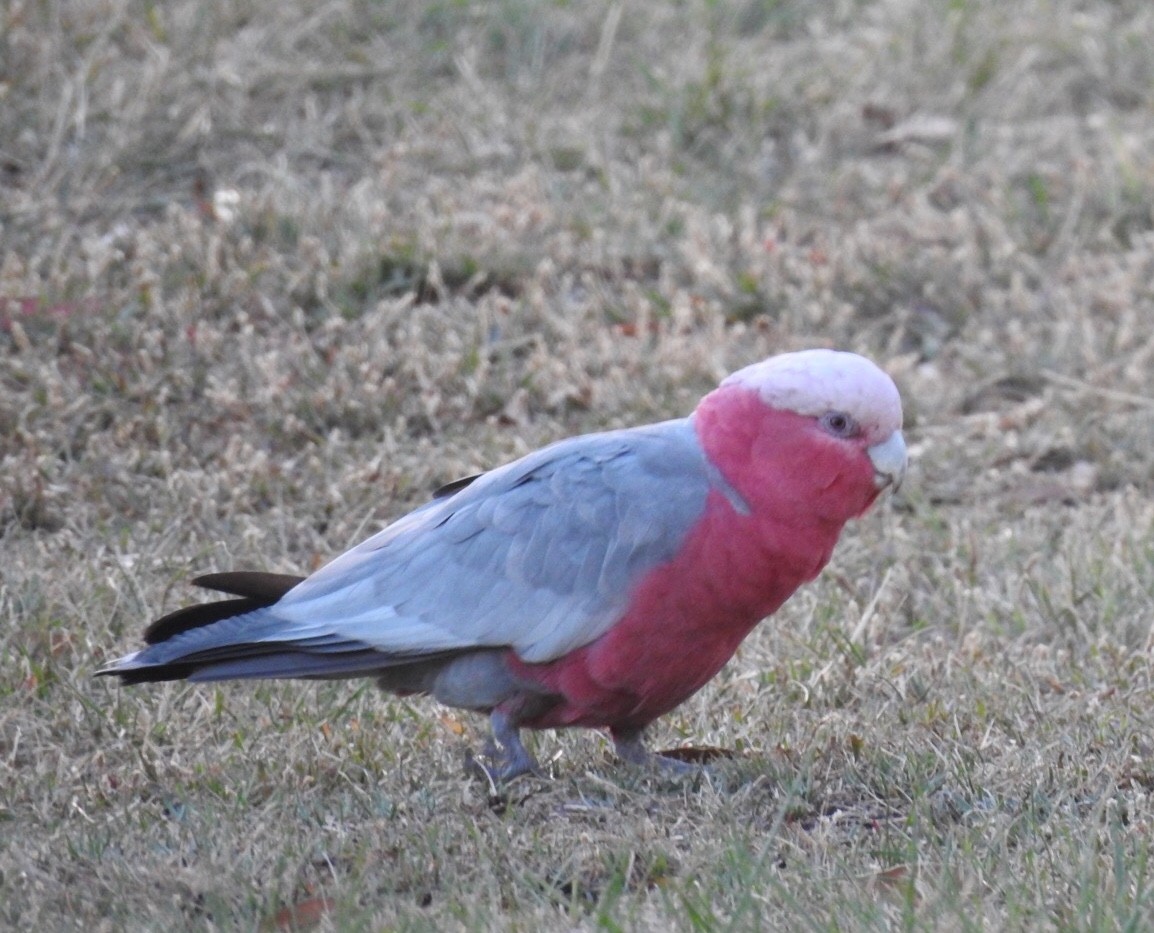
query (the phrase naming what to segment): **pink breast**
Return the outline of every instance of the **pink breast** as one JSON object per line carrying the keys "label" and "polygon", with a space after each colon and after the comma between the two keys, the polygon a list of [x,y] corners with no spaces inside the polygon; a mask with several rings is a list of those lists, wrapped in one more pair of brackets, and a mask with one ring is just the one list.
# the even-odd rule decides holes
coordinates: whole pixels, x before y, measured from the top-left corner
{"label": "pink breast", "polygon": [[738,515],[722,494],[712,493],[705,514],[676,559],[654,570],[638,587],[628,612],[613,628],[591,644],[545,664],[526,664],[511,653],[508,662],[516,675],[563,699],[539,718],[523,723],[528,727],[589,726],[641,727],[674,708],[702,687],[728,661],[754,625],[777,609],[801,583],[815,576],[827,560],[833,543],[792,541],[786,549],[773,533],[758,533],[756,518]]}
{"label": "pink breast", "polygon": [[695,414],[695,425],[705,451],[748,508],[742,509],[719,491],[711,492],[703,515],[675,559],[655,569],[636,586],[627,612],[613,628],[588,645],[546,664],[527,664],[510,652],[507,663],[516,675],[561,699],[537,719],[524,722],[527,727],[585,726],[641,727],[680,704],[713,677],[733,654],[755,624],[778,609],[800,585],[816,576],[829,559],[844,522],[865,509],[876,495],[870,464],[862,451],[834,442],[817,432],[813,419],[769,409],[750,390],[722,388],[706,398]]}

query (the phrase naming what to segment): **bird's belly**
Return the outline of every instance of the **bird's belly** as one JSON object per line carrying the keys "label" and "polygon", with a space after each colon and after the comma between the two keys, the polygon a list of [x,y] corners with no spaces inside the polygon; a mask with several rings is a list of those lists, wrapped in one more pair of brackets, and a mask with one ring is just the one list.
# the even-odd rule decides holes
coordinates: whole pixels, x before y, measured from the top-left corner
{"label": "bird's belly", "polygon": [[618,628],[597,642],[547,664],[526,664],[513,656],[508,660],[517,675],[560,700],[536,718],[521,723],[534,729],[570,726],[603,727],[642,727],[685,701],[717,673],[734,652],[741,637],[731,640],[712,639],[705,643],[698,639],[690,646],[675,638],[655,642],[646,632],[632,632]]}

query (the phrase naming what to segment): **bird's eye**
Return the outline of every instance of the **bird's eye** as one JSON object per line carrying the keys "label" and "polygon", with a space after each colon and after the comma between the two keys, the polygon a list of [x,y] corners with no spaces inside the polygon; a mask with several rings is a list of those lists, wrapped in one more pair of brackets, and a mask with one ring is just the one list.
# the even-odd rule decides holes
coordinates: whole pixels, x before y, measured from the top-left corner
{"label": "bird's eye", "polygon": [[835,437],[846,438],[853,436],[858,432],[858,425],[851,416],[843,412],[837,411],[830,411],[821,416],[820,422],[823,428]]}

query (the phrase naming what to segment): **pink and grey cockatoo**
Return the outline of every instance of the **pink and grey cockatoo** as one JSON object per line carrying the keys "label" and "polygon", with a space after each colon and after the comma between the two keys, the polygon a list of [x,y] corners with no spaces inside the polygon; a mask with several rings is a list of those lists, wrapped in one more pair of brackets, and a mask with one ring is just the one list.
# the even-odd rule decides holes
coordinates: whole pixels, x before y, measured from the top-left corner
{"label": "pink and grey cockatoo", "polygon": [[900,485],[907,464],[900,397],[891,377],[860,355],[828,350],[810,350],[771,357],[728,376],[687,418],[562,440],[497,469],[444,486],[431,500],[306,578],[250,572],[211,574],[193,582],[237,598],[187,607],[154,622],[144,635],[147,646],[102,670],[129,683],[186,679],[374,677],[383,689],[400,694],[430,694],[446,705],[490,714],[495,771],[505,780],[536,768],[519,730],[579,726],[608,729],[620,758],[643,765],[685,766],[647,751],[641,737],[647,725],[685,701],[716,674],[752,629],[824,568],[846,521],[864,513],[884,489]]}

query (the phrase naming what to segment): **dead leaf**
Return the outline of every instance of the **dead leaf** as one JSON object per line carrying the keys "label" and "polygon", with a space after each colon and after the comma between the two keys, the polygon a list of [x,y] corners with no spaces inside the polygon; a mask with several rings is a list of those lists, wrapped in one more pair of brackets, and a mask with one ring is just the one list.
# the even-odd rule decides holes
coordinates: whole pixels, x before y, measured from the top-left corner
{"label": "dead leaf", "polygon": [[282,908],[262,925],[265,929],[298,931],[315,928],[334,907],[334,903],[328,898],[319,896],[307,898],[294,905]]}
{"label": "dead leaf", "polygon": [[737,752],[731,749],[708,746],[684,746],[675,748],[658,751],[659,756],[687,763],[704,765],[719,759],[731,759],[737,756]]}

